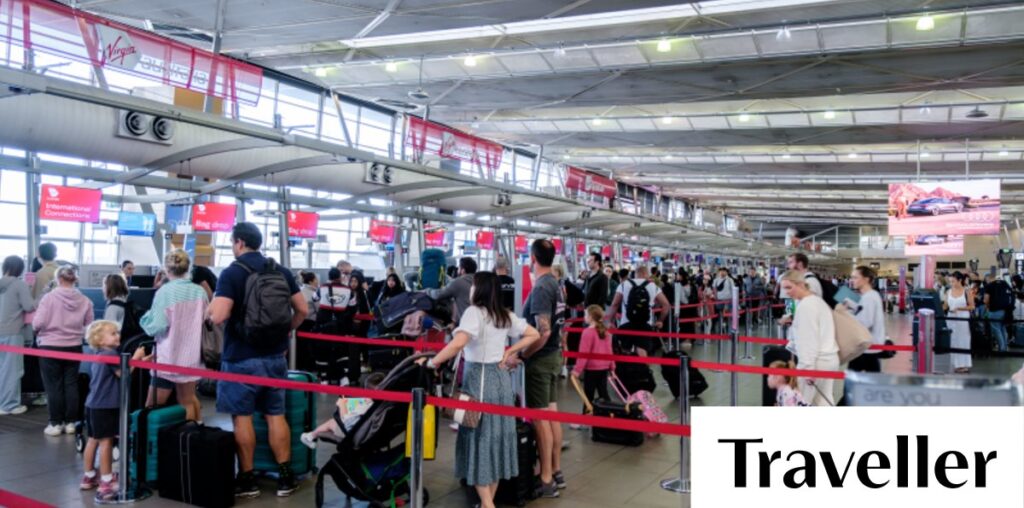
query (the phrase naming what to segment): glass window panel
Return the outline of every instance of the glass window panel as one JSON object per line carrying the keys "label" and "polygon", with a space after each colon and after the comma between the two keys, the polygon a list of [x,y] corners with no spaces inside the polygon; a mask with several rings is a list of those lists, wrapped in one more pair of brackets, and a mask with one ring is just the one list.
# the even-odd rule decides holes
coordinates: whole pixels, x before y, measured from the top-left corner
{"label": "glass window panel", "polygon": [[26,181],[24,173],[10,170],[3,170],[0,174],[0,200],[21,203],[25,203],[27,195],[26,188]]}

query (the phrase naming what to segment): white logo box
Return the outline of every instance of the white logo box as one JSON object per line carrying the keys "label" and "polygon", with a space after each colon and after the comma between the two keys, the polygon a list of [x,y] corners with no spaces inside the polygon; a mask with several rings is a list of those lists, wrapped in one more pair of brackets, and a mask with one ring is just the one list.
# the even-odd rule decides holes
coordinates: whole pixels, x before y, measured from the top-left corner
{"label": "white logo box", "polygon": [[[750,507],[765,508],[880,507],[932,508],[982,506],[989,508],[1021,508],[1024,504],[1024,407],[826,407],[798,408],[746,407],[695,407],[692,416],[692,508]],[[788,471],[804,467],[807,461],[797,451],[813,453],[816,487],[788,488],[784,483]],[[736,445],[719,440],[763,439],[762,443],[746,444],[745,488],[737,488]],[[760,487],[761,452],[782,452],[770,465],[770,488]],[[838,476],[842,476],[853,453],[842,487],[833,487],[822,453],[830,453]],[[964,485],[958,488],[942,487],[936,474],[936,461],[943,457],[947,482]],[[791,473],[790,482],[800,484],[806,480],[805,471]],[[857,473],[866,474],[871,483],[888,484],[878,489],[865,485]],[[921,440],[918,436],[927,436],[927,456],[922,466]],[[984,470],[984,487],[977,485],[980,470]],[[928,487],[919,486],[922,467]],[[941,455],[947,452],[959,452],[965,460],[961,464],[955,454]],[[880,469],[885,455],[889,467]],[[900,487],[901,477],[906,480],[906,487]],[[898,436],[907,436],[902,446]]]}

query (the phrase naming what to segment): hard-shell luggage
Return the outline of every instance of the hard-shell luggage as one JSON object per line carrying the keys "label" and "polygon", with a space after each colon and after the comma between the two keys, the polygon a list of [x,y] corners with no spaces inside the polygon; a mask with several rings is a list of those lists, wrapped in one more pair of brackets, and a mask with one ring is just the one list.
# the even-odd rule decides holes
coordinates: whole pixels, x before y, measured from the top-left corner
{"label": "hard-shell luggage", "polygon": [[651,422],[660,423],[667,423],[668,419],[650,392],[642,390],[633,393],[629,393],[622,384],[621,380],[612,373],[609,377],[609,383],[620,400],[626,404],[639,403],[641,408],[644,419]]}
{"label": "hard-shell luggage", "polygon": [[429,312],[434,306],[434,302],[426,292],[405,292],[396,295],[383,304],[380,308],[382,324],[387,328],[390,328],[404,324],[405,317],[417,311]]}
{"label": "hard-shell luggage", "polygon": [[537,445],[534,427],[528,422],[518,420],[516,424],[517,440],[518,476],[499,482],[495,498],[496,503],[522,507],[531,500],[536,498],[536,493],[540,486],[539,478],[534,473],[534,467],[538,459],[537,454]]}
{"label": "hard-shell luggage", "polygon": [[444,250],[433,248],[428,248],[421,251],[420,262],[419,289],[438,289],[444,286],[446,281],[446,273],[447,259]]}
{"label": "hard-shell luggage", "polygon": [[[316,398],[313,392],[294,390],[286,390],[286,419],[289,425],[291,440],[291,469],[297,476],[316,471],[316,450],[305,446],[300,440],[301,433],[312,431],[316,425]],[[253,426],[255,430],[256,444],[254,459],[254,469],[259,472],[278,473],[278,465],[269,444],[266,418],[259,412],[253,414]],[[315,383],[317,378],[311,373],[297,371],[289,371],[288,380]]]}
{"label": "hard-shell luggage", "polygon": [[159,496],[165,498],[205,508],[223,508],[233,506],[235,481],[235,440],[233,434],[214,427],[208,427],[192,422],[182,422],[176,425],[161,429],[159,433],[159,447],[161,459],[159,463]]}
{"label": "hard-shell luggage", "polygon": [[657,384],[652,372],[649,366],[645,364],[625,362],[617,362],[614,373],[621,381],[629,393],[634,393],[641,390],[653,393],[656,388]]}
{"label": "hard-shell luggage", "polygon": [[[592,402],[594,412],[594,416],[621,419],[636,420],[640,421],[644,419],[641,405],[637,402],[625,403],[598,398]],[[591,428],[591,437],[593,441],[626,446],[639,446],[643,444],[645,437],[642,432],[629,431],[597,427]]]}
{"label": "hard-shell luggage", "polygon": [[[766,346],[763,350],[763,366],[768,367],[773,361],[796,361],[796,357],[787,348],[780,346]],[[767,381],[768,376],[760,376],[762,385],[762,406],[774,406],[776,403],[776,391],[768,388]]]}
{"label": "hard-shell luggage", "polygon": [[129,466],[129,474],[131,481],[150,486],[157,485],[159,480],[158,474],[159,452],[158,439],[161,430],[170,427],[175,426],[185,421],[186,412],[184,407],[179,405],[174,405],[157,408],[144,408],[131,413],[129,424],[129,440],[128,449],[132,455],[132,460]]}
{"label": "hard-shell luggage", "polygon": [[[681,391],[680,385],[679,366],[677,364],[672,366],[666,365],[661,365],[661,373],[663,378],[667,384],[674,398],[679,398]],[[689,397],[697,397],[709,387],[707,380],[702,373],[691,365],[689,369]],[[666,351],[663,357],[668,359],[677,360],[687,354],[682,351]]]}
{"label": "hard-shell luggage", "polygon": [[378,347],[371,347],[367,353],[371,371],[376,372],[388,372],[400,363],[404,359],[408,357],[412,353],[412,349],[399,347],[394,348]]}

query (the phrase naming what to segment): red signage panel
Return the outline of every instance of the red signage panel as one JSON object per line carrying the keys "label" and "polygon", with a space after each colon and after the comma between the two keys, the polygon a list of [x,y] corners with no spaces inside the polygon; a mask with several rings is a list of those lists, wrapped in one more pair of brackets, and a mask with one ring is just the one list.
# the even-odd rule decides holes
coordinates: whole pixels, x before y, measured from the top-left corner
{"label": "red signage panel", "polygon": [[429,232],[424,234],[426,246],[431,247],[443,247],[445,240],[445,230],[437,230],[439,231]]}
{"label": "red signage panel", "polygon": [[288,229],[290,237],[299,238],[315,238],[317,235],[319,215],[313,212],[288,211]]}
{"label": "red signage panel", "polygon": [[562,253],[562,240],[560,239],[555,238],[551,240],[554,246],[556,253],[556,255]]}
{"label": "red signage panel", "polygon": [[192,212],[192,226],[197,231],[230,232],[236,221],[236,205],[232,204],[214,203],[202,203],[193,205]]}
{"label": "red signage panel", "polygon": [[609,245],[605,245],[601,247],[601,254],[603,258],[610,258],[611,256],[612,251],[612,247]]}
{"label": "red signage panel", "polygon": [[566,180],[565,184],[566,188],[575,190],[579,192],[597,195],[607,198],[614,198],[617,192],[617,185],[615,181],[610,178],[572,166],[568,166],[566,174]]}
{"label": "red signage panel", "polygon": [[495,242],[494,231],[478,231],[476,234],[476,244],[478,249],[485,250],[493,250]]}
{"label": "red signage panel", "polygon": [[527,254],[529,251],[529,245],[526,236],[522,235],[517,235],[514,240],[515,246],[515,252],[519,254]]}
{"label": "red signage panel", "polygon": [[371,219],[369,233],[370,239],[375,242],[384,244],[393,243],[394,241],[396,231],[394,226],[376,219]]}
{"label": "red signage panel", "polygon": [[622,258],[625,260],[630,259],[631,255],[630,249],[627,247],[623,247],[622,250]]}
{"label": "red signage panel", "polygon": [[95,223],[99,221],[99,216],[102,191],[97,190],[66,187],[44,184],[40,201],[40,219],[86,223]]}
{"label": "red signage panel", "polygon": [[577,255],[583,257],[581,256],[585,256],[587,253],[587,245],[584,243],[581,242],[577,243]]}
{"label": "red signage panel", "polygon": [[444,158],[455,159],[477,164],[493,174],[500,168],[504,150],[502,145],[446,127],[436,123],[426,121],[418,117],[410,117],[407,143],[417,152],[427,152],[436,154]]}

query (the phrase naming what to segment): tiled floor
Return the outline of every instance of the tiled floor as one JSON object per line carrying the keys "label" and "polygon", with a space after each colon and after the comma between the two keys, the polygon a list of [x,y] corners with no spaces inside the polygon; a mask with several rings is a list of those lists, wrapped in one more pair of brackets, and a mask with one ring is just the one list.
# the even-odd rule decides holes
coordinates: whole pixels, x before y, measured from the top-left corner
{"label": "tiled floor", "polygon": [[[648,439],[642,447],[628,448],[591,442],[587,432],[565,429],[570,446],[563,459],[563,469],[569,485],[560,499],[534,501],[529,505],[538,507],[581,508],[633,506],[675,508],[689,508],[689,498],[662,490],[658,483],[663,479],[676,476],[678,468],[679,440],[667,437]],[[41,433],[46,417],[44,408],[34,408],[24,415],[0,417],[0,488],[62,507],[93,506],[92,495],[79,493],[77,485],[81,472],[81,456],[75,453],[71,436],[50,439]],[[468,505],[465,495],[452,475],[454,455],[454,434],[442,426],[438,459],[425,464],[425,484],[430,493],[432,506],[462,508]],[[296,495],[288,499],[277,499],[272,494],[273,483],[267,480],[262,498],[237,503],[242,507],[314,506],[313,483],[308,480]],[[694,401],[695,405],[728,405],[730,376],[725,373],[705,372],[711,387],[701,398]],[[975,361],[975,372],[1005,376],[1020,368],[1020,360],[986,360]],[[739,375],[740,405],[760,404],[760,381],[757,376]],[[889,335],[897,343],[909,343],[910,316],[893,315],[889,320]],[[673,420],[678,420],[678,405],[664,386],[654,392],[665,412]],[[901,354],[885,363],[886,372],[908,372],[911,367],[910,355]],[[213,400],[204,400],[204,415],[208,424],[226,427],[229,421],[213,412]],[[580,404],[573,391],[567,385],[562,387],[560,399],[563,408],[576,411]],[[694,357],[714,361],[717,355],[716,345],[697,345]],[[141,503],[152,508],[185,506],[155,497]],[[344,506],[342,498],[328,481],[328,506]],[[325,396],[319,404],[321,415],[326,419],[333,405]],[[751,347],[755,359],[740,362],[760,365],[760,347]],[[322,464],[332,451],[323,444],[318,452]]]}

